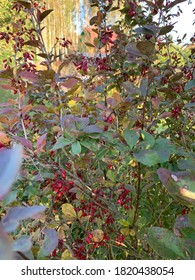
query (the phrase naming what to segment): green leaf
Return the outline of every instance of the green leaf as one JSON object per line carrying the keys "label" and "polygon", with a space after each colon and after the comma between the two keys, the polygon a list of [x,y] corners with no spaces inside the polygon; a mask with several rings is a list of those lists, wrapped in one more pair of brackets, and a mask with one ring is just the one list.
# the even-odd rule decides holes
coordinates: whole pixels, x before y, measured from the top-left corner
{"label": "green leaf", "polygon": [[96,140],[88,138],[88,139],[80,141],[80,144],[90,150],[94,152],[96,152],[98,148],[98,146]]}
{"label": "green leaf", "polygon": [[140,85],[141,96],[145,97],[147,94],[147,88],[148,82],[148,78],[142,78]]}
{"label": "green leaf", "polygon": [[115,172],[112,170],[108,170],[106,174],[106,175],[112,182],[116,182],[116,172]]}
{"label": "green leaf", "polygon": [[75,154],[80,154],[81,152],[81,145],[79,141],[75,141],[77,142],[72,143],[71,148],[72,153]]}
{"label": "green leaf", "polygon": [[49,9],[40,14],[39,19],[41,23],[53,10],[54,9]]}
{"label": "green leaf", "polygon": [[127,82],[123,82],[123,86],[125,90],[128,94],[129,97],[134,97],[137,95],[135,94],[140,94],[140,89],[133,84],[132,82],[126,81]]}
{"label": "green leaf", "polygon": [[0,78],[4,79],[8,79],[13,77],[13,69],[8,68],[5,70],[0,71]]}
{"label": "green leaf", "polygon": [[147,41],[142,41],[138,42],[136,46],[137,46],[137,48],[140,52],[141,53],[149,57],[150,56],[151,56],[154,51],[155,45],[153,42]]}
{"label": "green leaf", "polygon": [[151,26],[146,26],[142,27],[139,27],[135,29],[135,32],[138,34],[148,34],[153,36],[154,34],[154,32],[151,27],[151,30],[149,27]]}
{"label": "green leaf", "polygon": [[174,236],[172,232],[167,229],[162,228],[158,227],[152,227],[147,229],[147,235],[146,239],[148,243],[155,252],[160,256],[166,259],[175,259],[173,260],[180,259],[185,259],[185,256],[180,242],[178,237]]}
{"label": "green leaf", "polygon": [[62,213],[64,214],[63,216],[63,220],[64,218],[65,222],[72,222],[77,220],[77,216],[76,212],[74,208],[71,204],[67,203],[64,203],[62,206]]}
{"label": "green leaf", "polygon": [[154,151],[150,149],[146,149],[148,150],[141,150],[138,152],[133,153],[133,155],[137,161],[145,165],[150,167],[153,166],[159,162],[159,158],[157,153]]}
{"label": "green leaf", "polygon": [[102,159],[109,151],[109,149],[104,147],[101,147],[99,151],[97,152],[96,157],[96,161],[98,159]]}
{"label": "green leaf", "polygon": [[58,138],[57,141],[51,150],[55,151],[56,150],[64,147],[68,145],[73,144],[71,143],[75,140],[71,139],[65,139],[65,138],[61,136],[61,137]]}
{"label": "green leaf", "polygon": [[195,88],[195,79],[194,79],[190,81],[185,85],[184,90],[187,91],[193,88],[194,86]]}
{"label": "green leaf", "polygon": [[139,135],[138,132],[137,132],[134,130],[125,129],[124,134],[124,138],[130,148],[132,149],[138,140],[139,139]]}
{"label": "green leaf", "polygon": [[160,36],[164,35],[170,32],[174,27],[173,25],[169,25],[165,26],[161,28],[160,27],[159,36]]}
{"label": "green leaf", "polygon": [[156,140],[154,145],[153,150],[154,151],[158,154],[159,160],[158,162],[161,163],[167,162],[168,161],[170,156],[174,154],[176,152],[176,148],[175,147],[168,139],[161,138]]}
{"label": "green leaf", "polygon": [[16,191],[12,191],[9,193],[8,194],[4,199],[2,202],[2,206],[4,206],[8,205],[14,201],[16,200],[17,196],[18,190],[14,190]]}
{"label": "green leaf", "polygon": [[192,226],[195,230],[195,210],[193,209],[191,210],[190,210],[189,214],[187,215],[191,228]]}
{"label": "green leaf", "polygon": [[189,158],[187,159],[183,159],[179,160],[177,164],[179,169],[182,170],[195,170],[195,159],[193,158]]}
{"label": "green leaf", "polygon": [[146,148],[151,148],[153,147],[155,143],[155,139],[154,138],[151,134],[147,132],[142,130],[141,133],[142,138],[144,141],[145,146],[146,144],[145,148],[148,149]]}

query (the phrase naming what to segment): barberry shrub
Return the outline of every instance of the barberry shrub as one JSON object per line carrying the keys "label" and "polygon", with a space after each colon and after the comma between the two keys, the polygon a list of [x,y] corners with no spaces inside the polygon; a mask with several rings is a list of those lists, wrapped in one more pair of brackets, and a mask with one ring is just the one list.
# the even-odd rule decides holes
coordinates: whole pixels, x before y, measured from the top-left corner
{"label": "barberry shrub", "polygon": [[[27,1],[15,1],[12,9],[21,14],[21,18],[12,24],[12,29],[0,34],[0,38],[13,48],[13,56],[4,62],[0,77],[4,81],[3,88],[11,90],[16,98],[1,105],[1,121],[3,133],[1,138],[1,148],[8,147],[14,142],[20,143],[24,150],[21,174],[9,196],[4,198],[1,209],[1,215],[16,203],[43,205],[47,208],[45,214],[34,221],[20,224],[13,238],[18,238],[22,233],[30,235],[35,244],[27,258],[73,259],[194,259],[194,219],[195,187],[194,122],[193,124],[195,75],[192,57],[175,48],[170,33],[174,30],[172,8],[185,0],[165,1],[100,1],[92,0],[91,5],[97,14],[90,19],[90,26],[97,35],[93,43],[85,42],[87,47],[94,49],[94,56],[72,51],[71,38],[56,38],[53,49],[48,52],[43,37],[44,19],[53,12],[39,1],[29,0]],[[53,251],[44,244],[41,250],[39,244],[46,227],[54,229],[58,237],[58,244],[53,244]],[[54,64],[58,57],[54,51],[57,43],[69,53],[55,72]],[[75,69],[74,74],[60,77],[61,70],[71,65]],[[120,15],[115,22],[109,20],[116,11]],[[52,237],[49,230],[46,239]]]}

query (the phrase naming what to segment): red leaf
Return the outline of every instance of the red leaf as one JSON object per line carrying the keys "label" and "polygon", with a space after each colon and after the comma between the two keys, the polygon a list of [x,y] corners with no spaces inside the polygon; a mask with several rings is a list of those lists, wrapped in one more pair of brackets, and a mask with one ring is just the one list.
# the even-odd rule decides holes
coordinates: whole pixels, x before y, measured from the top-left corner
{"label": "red leaf", "polygon": [[1,87],[5,90],[12,90],[14,88],[10,85],[6,84],[2,84]]}
{"label": "red leaf", "polygon": [[40,46],[40,42],[37,40],[29,40],[25,42],[24,41],[24,45],[27,45],[35,47],[39,47]]}
{"label": "red leaf", "polygon": [[31,8],[31,3],[29,2],[22,1],[18,1],[16,2],[22,5],[27,9],[30,10]]}
{"label": "red leaf", "polygon": [[33,150],[32,144],[31,141],[22,137],[17,136],[13,136],[13,138],[19,142],[25,147],[30,148],[28,149]]}
{"label": "red leaf", "polygon": [[39,77],[38,76],[38,75],[32,72],[24,71],[20,71],[19,74],[20,77],[24,79],[27,79],[28,81],[35,82],[37,81]]}
{"label": "red leaf", "polygon": [[78,83],[78,79],[74,78],[71,78],[69,79],[64,82],[60,83],[61,86],[67,88],[73,88],[73,86],[74,86]]}
{"label": "red leaf", "polygon": [[37,142],[36,147],[37,151],[42,151],[43,148],[46,144],[46,140],[45,140],[47,133],[46,133],[41,136],[39,138]]}
{"label": "red leaf", "polygon": [[35,111],[39,111],[44,113],[47,112],[48,109],[47,108],[45,105],[37,105],[33,107],[34,112]]}
{"label": "red leaf", "polygon": [[40,14],[39,17],[40,22],[44,20],[44,18],[46,18],[53,10],[54,9],[51,9],[47,10]]}

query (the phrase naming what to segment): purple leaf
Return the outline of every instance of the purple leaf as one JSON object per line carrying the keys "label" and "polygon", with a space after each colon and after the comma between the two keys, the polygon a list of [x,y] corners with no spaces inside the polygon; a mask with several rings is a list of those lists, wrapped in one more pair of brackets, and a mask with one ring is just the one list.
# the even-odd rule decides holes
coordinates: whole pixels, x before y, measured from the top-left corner
{"label": "purple leaf", "polygon": [[47,135],[47,133],[46,133],[41,136],[39,138],[36,145],[36,149],[40,151],[41,149],[42,151],[42,149],[46,144],[46,140],[45,139]]}
{"label": "purple leaf", "polygon": [[15,181],[17,175],[19,171],[22,161],[22,148],[20,145],[16,145],[14,148],[1,151],[0,152],[0,200],[2,200],[9,191],[12,185]]}
{"label": "purple leaf", "polygon": [[20,206],[18,207],[13,207],[9,209],[5,217],[2,219],[1,224],[5,232],[9,233],[12,232],[17,229],[18,226],[20,221],[26,219],[31,218],[35,218],[35,216],[44,211],[47,208],[44,206],[32,206],[28,207]]}
{"label": "purple leaf", "polygon": [[58,236],[57,232],[53,229],[46,229],[44,230],[45,238],[43,244],[41,248],[38,253],[39,258],[43,258],[43,257],[48,255],[57,247],[58,243]]}
{"label": "purple leaf", "polygon": [[33,150],[32,144],[31,141],[22,137],[17,136],[13,136],[13,138],[19,142],[25,147],[30,148],[28,149]]}
{"label": "purple leaf", "polygon": [[54,9],[49,9],[40,14],[40,22],[42,22],[44,18],[46,18],[53,10]]}
{"label": "purple leaf", "polygon": [[83,128],[83,130],[84,132],[89,133],[102,133],[103,131],[101,128],[96,125],[90,125]]}

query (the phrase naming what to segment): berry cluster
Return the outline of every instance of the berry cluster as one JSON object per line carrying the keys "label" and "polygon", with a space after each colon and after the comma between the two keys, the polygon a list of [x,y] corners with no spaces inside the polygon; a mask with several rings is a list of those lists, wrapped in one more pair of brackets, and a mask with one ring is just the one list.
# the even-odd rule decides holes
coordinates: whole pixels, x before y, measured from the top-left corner
{"label": "berry cluster", "polygon": [[123,206],[124,210],[127,210],[132,209],[132,197],[130,195],[130,190],[127,189],[124,184],[122,184],[120,190],[119,188],[119,193],[118,197],[117,202],[118,205]]}
{"label": "berry cluster", "polygon": [[114,44],[114,43],[112,39],[113,35],[113,31],[108,28],[107,29],[106,31],[102,33],[101,37],[101,41],[103,45],[110,44]]}
{"label": "berry cluster", "polygon": [[66,40],[64,37],[59,39],[60,38],[56,37],[56,40],[59,41],[60,46],[65,47],[63,48],[68,48],[69,45],[72,45],[72,42],[70,40]]}
{"label": "berry cluster", "polygon": [[132,1],[129,1],[128,4],[129,8],[127,14],[131,17],[135,17],[137,15],[137,11],[136,10],[137,6],[136,2]]}

